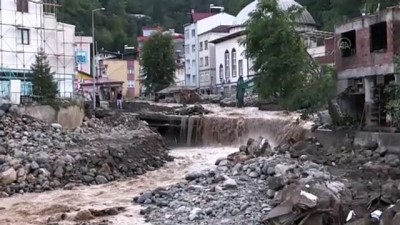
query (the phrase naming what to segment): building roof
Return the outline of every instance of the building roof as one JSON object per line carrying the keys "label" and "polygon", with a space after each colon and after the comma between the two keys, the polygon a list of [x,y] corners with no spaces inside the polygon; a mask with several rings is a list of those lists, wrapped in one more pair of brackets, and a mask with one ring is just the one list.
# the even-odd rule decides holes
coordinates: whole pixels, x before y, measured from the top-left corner
{"label": "building roof", "polygon": [[216,39],[209,42],[215,44],[223,42],[234,38],[239,37],[243,35],[244,35],[244,30],[243,30],[233,33],[227,35]]}
{"label": "building roof", "polygon": [[83,71],[79,70],[77,70],[77,73],[87,76],[92,77],[92,75]]}
{"label": "building roof", "polygon": [[[123,81],[113,80],[106,77],[103,77],[96,79],[95,83],[96,85],[113,84],[122,84],[125,82]],[[93,85],[93,84],[92,80],[86,80],[80,85],[85,86],[89,86]]]}
{"label": "building roof", "polygon": [[193,12],[192,14],[191,12],[191,23],[193,23],[201,20],[214,15],[217,13],[210,13],[206,12],[208,13]]}
{"label": "building roof", "polygon": [[193,86],[177,86],[173,85],[171,86],[170,86],[157,92],[159,94],[166,94],[180,92],[184,90],[195,91],[197,87]]}
{"label": "building roof", "polygon": [[[303,9],[302,14],[297,18],[296,22],[306,25],[317,25],[314,19],[311,15],[305,8],[295,1],[293,0],[278,0],[278,6],[280,9],[285,11],[289,9],[290,7],[295,6],[299,7]],[[234,24],[235,25],[242,25],[246,23],[249,19],[250,17],[249,13],[250,14],[256,10],[258,4],[258,0],[256,0],[244,7],[238,14],[235,19]]]}

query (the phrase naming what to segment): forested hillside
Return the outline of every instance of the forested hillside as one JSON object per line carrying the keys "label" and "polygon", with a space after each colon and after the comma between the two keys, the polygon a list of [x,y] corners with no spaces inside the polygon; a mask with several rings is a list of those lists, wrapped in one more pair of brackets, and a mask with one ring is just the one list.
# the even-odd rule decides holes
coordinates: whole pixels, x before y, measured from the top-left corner
{"label": "forested hillside", "polygon": [[[101,13],[96,14],[96,39],[99,43],[99,46],[109,50],[118,50],[123,48],[124,44],[136,45],[136,37],[139,33],[142,26],[146,26],[159,24],[167,28],[173,28],[181,32],[184,24],[188,22],[187,13],[194,9],[197,11],[206,11],[210,4],[223,5],[228,13],[235,15],[246,5],[253,0],[59,0],[63,6],[62,13],[59,13],[60,20],[69,23],[75,24],[77,33],[91,35],[91,10],[95,8],[104,7],[108,10]],[[387,6],[398,4],[398,0],[298,0],[298,2],[307,8],[324,30],[332,30],[335,23],[360,15],[362,10],[365,8],[369,11],[375,11],[380,1],[382,9]],[[148,16],[152,19],[141,18],[137,18],[136,14],[143,14]]]}

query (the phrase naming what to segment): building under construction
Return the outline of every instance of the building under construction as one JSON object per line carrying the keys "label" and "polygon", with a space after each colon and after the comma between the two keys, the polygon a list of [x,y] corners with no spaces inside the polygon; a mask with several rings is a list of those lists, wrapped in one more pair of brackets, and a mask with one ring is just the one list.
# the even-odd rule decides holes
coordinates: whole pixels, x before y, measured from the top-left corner
{"label": "building under construction", "polygon": [[57,0],[1,0],[0,7],[0,93],[1,97],[7,97],[19,102],[20,96],[35,95],[32,93],[31,72],[31,66],[35,60],[35,55],[42,49],[46,54],[59,89],[60,97],[71,97],[74,92],[75,56],[75,26],[63,23],[57,21],[57,14],[63,9],[57,4]]}

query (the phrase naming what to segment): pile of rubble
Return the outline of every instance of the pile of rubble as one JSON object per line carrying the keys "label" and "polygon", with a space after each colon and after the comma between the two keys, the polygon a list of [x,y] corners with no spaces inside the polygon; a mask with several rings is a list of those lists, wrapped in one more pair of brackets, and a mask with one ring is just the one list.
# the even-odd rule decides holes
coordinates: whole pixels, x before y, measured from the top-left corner
{"label": "pile of rubble", "polygon": [[[247,94],[244,99],[244,106],[247,107],[254,107],[258,106],[259,102],[258,97],[257,95],[251,93],[247,93]],[[219,104],[223,107],[236,107],[236,101],[237,103],[236,97],[236,93],[235,93],[220,100]]]}
{"label": "pile of rubble", "polygon": [[362,170],[367,178],[370,174],[367,172],[373,173],[378,178],[386,179],[390,177],[392,179],[400,179],[400,159],[397,152],[378,145],[378,142],[371,141],[362,146],[358,146],[354,145],[350,142],[339,147],[329,146],[324,146],[319,143],[317,139],[313,138],[310,138],[306,140],[297,142],[291,145],[288,144],[277,147],[276,151],[285,152],[290,152],[290,154],[293,158],[297,158],[303,155],[307,155],[311,161],[321,164],[356,170]]}
{"label": "pile of rubble", "polygon": [[[134,198],[134,201],[147,207],[140,212],[153,224],[263,224],[268,221],[275,221],[295,215],[298,217],[291,219],[298,219],[299,214],[293,214],[292,209],[305,202],[310,207],[316,207],[314,190],[310,186],[316,187],[315,183],[320,185],[320,194],[327,196],[337,196],[344,187],[342,183],[334,181],[334,177],[330,175],[325,167],[306,160],[293,160],[288,154],[275,154],[265,139],[261,138],[256,140],[250,139],[247,145],[241,147],[239,152],[233,154],[216,162],[217,168],[204,171],[196,171],[189,173],[185,176],[186,181],[167,188],[158,188],[154,190],[150,190]],[[279,202],[281,207],[288,203],[282,200],[288,200],[288,189],[297,189],[290,192],[293,197],[298,199],[295,193],[307,196],[299,203],[293,203],[290,207],[290,212],[275,211],[280,208],[274,208]]]}
{"label": "pile of rubble", "polygon": [[165,161],[172,160],[160,135],[154,132],[143,122],[139,122],[133,117],[123,115],[115,116],[109,120],[87,119],[82,127],[72,131],[63,130],[61,125],[57,124],[50,125],[30,117],[9,113],[0,116],[0,197],[4,197],[18,193],[33,192],[39,192],[61,188],[71,188],[76,185],[89,184],[103,184],[118,179],[142,174],[149,170],[154,170],[162,166]]}
{"label": "pile of rubble", "polygon": [[211,113],[212,112],[206,109],[200,104],[194,104],[196,105],[184,107],[175,109],[173,112],[166,114],[183,115],[203,115]]}
{"label": "pile of rubble", "polygon": [[[240,147],[239,151],[216,161],[216,168],[204,171],[195,171],[187,174],[184,182],[165,188],[159,188],[145,192],[134,198],[134,202],[144,206],[141,212],[150,223],[155,224],[247,224],[270,224],[275,225],[292,224],[315,225],[361,225],[398,224],[400,216],[400,193],[399,182],[394,180],[380,180],[370,174],[368,179],[363,171],[351,170],[357,173],[358,177],[349,175],[346,170],[334,164],[329,166],[319,164],[313,157],[300,149],[300,143],[275,148],[271,148],[267,140],[263,138],[257,139],[249,139],[247,144]],[[308,144],[323,148],[315,139]]]}

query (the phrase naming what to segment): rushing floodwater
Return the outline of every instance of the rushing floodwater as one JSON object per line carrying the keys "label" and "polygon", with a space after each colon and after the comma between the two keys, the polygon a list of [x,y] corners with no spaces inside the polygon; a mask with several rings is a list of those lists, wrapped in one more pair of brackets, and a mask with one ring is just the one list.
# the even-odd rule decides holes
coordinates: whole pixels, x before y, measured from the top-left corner
{"label": "rushing floodwater", "polygon": [[[132,203],[133,197],[144,191],[158,187],[168,186],[181,181],[185,173],[195,170],[201,170],[213,167],[216,160],[221,157],[224,157],[233,152],[237,151],[237,148],[223,147],[206,147],[202,148],[179,148],[171,151],[171,155],[179,158],[173,162],[168,163],[163,167],[156,171],[149,172],[142,176],[124,181],[113,182],[105,185],[80,187],[73,190],[61,190],[36,194],[27,194],[8,198],[0,199],[0,225],[9,225],[45,224],[48,218],[64,212],[68,212],[71,208],[94,209],[103,209],[113,207],[126,207],[127,211],[117,216],[110,218],[99,218],[102,219],[108,219],[119,225],[146,225],[142,217],[139,216],[140,206]],[[72,224],[72,221],[67,221],[61,224]]]}

